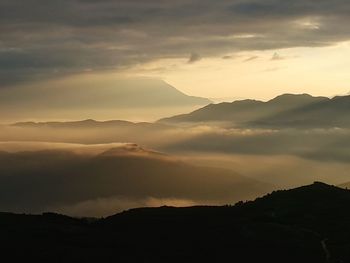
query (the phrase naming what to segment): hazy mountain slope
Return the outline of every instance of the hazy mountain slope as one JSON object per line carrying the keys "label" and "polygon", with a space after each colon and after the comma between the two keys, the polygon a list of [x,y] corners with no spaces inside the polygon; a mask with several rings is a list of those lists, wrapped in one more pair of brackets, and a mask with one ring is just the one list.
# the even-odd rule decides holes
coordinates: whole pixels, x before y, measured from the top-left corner
{"label": "hazy mountain slope", "polygon": [[260,114],[260,109],[263,102],[251,100],[244,100],[231,103],[227,103],[213,104],[208,105],[191,113],[167,118],[160,120],[160,122],[168,123],[189,122],[203,122],[214,121],[212,122],[220,121],[224,121],[243,122],[250,118],[253,118],[256,114]]}
{"label": "hazy mountain slope", "polygon": [[45,106],[51,108],[58,108],[62,107],[75,108],[87,108],[130,107],[151,107],[168,106],[191,105],[203,105],[211,102],[204,98],[189,96],[185,94],[163,81],[155,79],[121,79],[116,82],[105,86],[98,86],[91,85],[87,86],[63,87],[32,88],[21,94],[16,93],[17,89],[13,88],[13,91],[6,89],[1,89],[1,106],[10,105],[23,106],[35,103],[36,107]]}
{"label": "hazy mountain slope", "polygon": [[330,99],[323,97],[315,97],[305,94],[300,95],[284,94],[266,102],[248,100],[229,103],[212,104],[188,114],[181,115],[163,119],[159,122],[168,123],[179,123],[218,122],[228,122],[232,125],[238,126],[269,127],[315,127],[344,126],[348,127],[350,123],[348,116],[350,112],[350,96],[341,97],[337,97]]}
{"label": "hazy mountain slope", "polygon": [[[143,109],[170,108],[177,108],[193,106],[202,106],[211,102],[205,98],[188,96],[160,79],[144,79],[121,79],[112,83],[101,84],[89,83],[80,83],[68,85],[63,84],[46,88],[34,86],[25,89],[17,88],[0,89],[0,110],[9,115],[13,115],[13,119],[49,119],[53,113],[56,118],[74,119],[74,117],[80,114],[81,118],[94,118],[98,115],[100,119],[105,119],[105,114],[110,113],[114,111],[116,116],[121,110],[134,109],[137,116],[137,110],[141,116]],[[7,119],[4,115],[1,119]]]}
{"label": "hazy mountain slope", "polygon": [[273,115],[255,121],[252,123],[259,126],[276,127],[324,127],[350,127],[350,96],[338,96],[333,98],[305,105],[301,107],[293,109],[283,112],[278,112]]}
{"label": "hazy mountain slope", "polygon": [[270,190],[272,186],[250,179],[246,178],[229,170],[194,166],[171,157],[154,152],[145,150],[135,145],[126,149],[122,147],[111,149],[101,154],[96,155],[77,153],[67,150],[60,150],[8,153],[4,152],[0,153],[0,211],[18,211],[37,212],[51,210],[61,210],[80,215],[85,214],[87,210],[92,211],[94,206],[100,205],[105,208],[95,213],[105,214],[117,209],[122,209],[139,206],[151,199],[156,203],[179,202],[192,204],[199,203],[209,203],[222,204],[243,199],[251,199]]}
{"label": "hazy mountain slope", "polygon": [[92,119],[87,119],[85,120],[80,121],[58,122],[18,122],[11,125],[11,126],[29,128],[99,128],[118,127],[122,127],[126,126],[128,127],[132,127],[134,123],[126,121],[120,120],[100,121],[96,121]]}
{"label": "hazy mountain slope", "polygon": [[[319,183],[285,191],[277,191],[249,203],[239,203],[234,206],[174,208],[170,207],[133,209],[110,217],[89,223],[87,220],[79,220],[54,214],[46,214],[42,216],[19,215],[0,213],[1,235],[6,241],[2,256],[10,255],[12,259],[29,258],[48,259],[52,262],[85,260],[86,263],[98,260],[133,262],[224,262],[228,261],[249,262],[349,262],[350,258],[348,236],[350,232],[348,207],[350,203],[350,191]],[[40,254],[33,248],[40,247]]]}
{"label": "hazy mountain slope", "polygon": [[153,123],[145,122],[140,122],[136,123],[128,121],[122,120],[118,120],[98,121],[91,119],[85,119],[87,120],[78,121],[56,122],[18,122],[9,126],[28,128],[36,128],[40,129],[45,128],[71,129],[95,129],[118,128],[126,128],[130,129],[135,128],[153,128],[154,130],[159,129],[170,127],[169,125]]}

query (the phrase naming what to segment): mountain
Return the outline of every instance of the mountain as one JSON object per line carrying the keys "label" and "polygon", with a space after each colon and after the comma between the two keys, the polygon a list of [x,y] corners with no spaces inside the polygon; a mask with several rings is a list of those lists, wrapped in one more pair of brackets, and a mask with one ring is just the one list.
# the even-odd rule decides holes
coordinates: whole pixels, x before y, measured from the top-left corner
{"label": "mountain", "polygon": [[36,107],[45,106],[56,108],[66,107],[71,108],[98,108],[102,109],[110,107],[116,108],[131,107],[150,107],[154,108],[168,106],[204,105],[210,103],[209,99],[191,96],[186,95],[164,81],[156,79],[146,79],[120,79],[114,83],[103,86],[88,85],[86,86],[74,86],[76,87],[67,86],[40,88],[32,88],[24,94],[17,94],[15,87],[12,92],[8,89],[1,89],[1,105],[7,104],[16,105],[24,105],[28,103],[34,104],[35,102]]}
{"label": "mountain", "polygon": [[313,184],[289,190],[277,191],[247,203],[240,202],[233,206],[202,206],[182,208],[166,207],[132,209],[103,219],[76,219],[52,213],[40,215],[23,215],[0,213],[1,237],[5,241],[2,246],[2,259],[9,257],[13,260],[33,259],[54,262],[91,262],[102,261],[137,262],[285,262],[350,262],[349,243],[350,230],[349,219],[350,191],[317,182]]}
{"label": "mountain", "polygon": [[320,101],[316,103],[312,103],[296,108],[284,112],[276,113],[275,115],[266,117],[256,121],[256,125],[275,127],[288,127],[292,126],[299,127],[350,127],[350,120],[349,116],[350,112],[350,96],[338,96],[331,99],[327,99]]}
{"label": "mountain", "polygon": [[63,211],[76,215],[88,215],[93,214],[106,215],[113,211],[155,203],[175,203],[198,204],[206,203],[223,204],[231,200],[252,199],[271,190],[271,185],[247,178],[228,169],[195,166],[159,152],[144,149],[134,144],[127,144],[109,149],[101,152],[92,146],[90,150],[82,148],[72,148],[16,152],[0,152],[0,211],[13,211],[40,212],[48,210]]}
{"label": "mountain", "polygon": [[120,120],[101,121],[97,121],[92,119],[85,119],[87,120],[78,121],[56,122],[18,122],[11,125],[12,126],[16,127],[31,128],[103,128],[114,127],[133,126],[134,123],[126,121]]}
{"label": "mountain", "polygon": [[279,113],[299,108],[308,105],[329,100],[324,97],[313,97],[307,94],[294,95],[292,94],[284,94],[266,102],[254,100],[241,100],[230,103],[226,102],[217,104],[210,104],[189,114],[185,114],[163,119],[159,122],[167,122],[171,123],[175,122],[218,122],[222,121],[226,122],[230,122],[238,124],[246,124],[259,119]]}
{"label": "mountain", "polygon": [[348,117],[350,113],[350,96],[339,96],[331,99],[324,97],[313,97],[307,94],[296,95],[288,94],[284,94],[266,102],[250,100],[237,101],[230,103],[211,104],[195,111],[189,114],[180,115],[160,120],[161,123],[190,123],[213,122],[226,122],[233,126],[246,127],[265,127],[272,128],[295,127],[350,127],[350,118]]}
{"label": "mountain", "polygon": [[[196,106],[201,106],[211,103],[209,99],[191,96],[186,95],[164,81],[156,79],[141,78],[137,79],[119,79],[110,83],[81,83],[66,85],[62,83],[58,85],[50,87],[38,87],[36,86],[28,87],[24,90],[19,87],[0,89],[0,110],[14,119],[50,119],[53,114],[57,118],[75,119],[77,115],[84,118],[93,118],[106,119],[106,115],[113,113],[117,118],[121,117],[116,115],[132,110],[135,115],[142,115],[143,111],[149,109],[153,110],[162,108],[167,109],[177,108],[177,112],[183,112],[182,108],[192,108]],[[5,119],[6,114],[0,119]]]}
{"label": "mountain", "polygon": [[91,119],[87,119],[85,120],[78,121],[56,122],[18,122],[11,125],[15,127],[30,128],[36,128],[43,129],[41,128],[66,129],[96,129],[117,128],[130,128],[128,129],[137,128],[165,128],[170,126],[162,124],[143,122],[134,123],[129,121],[119,120],[98,121]]}

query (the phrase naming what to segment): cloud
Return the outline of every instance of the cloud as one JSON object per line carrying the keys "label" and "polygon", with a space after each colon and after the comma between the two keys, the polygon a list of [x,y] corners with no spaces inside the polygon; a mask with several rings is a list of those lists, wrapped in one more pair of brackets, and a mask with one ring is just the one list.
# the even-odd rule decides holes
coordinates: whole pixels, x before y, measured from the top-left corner
{"label": "cloud", "polygon": [[286,58],[282,56],[278,53],[276,52],[275,52],[272,57],[271,59],[272,61],[283,60]]}
{"label": "cloud", "polygon": [[274,72],[282,69],[282,67],[273,67],[271,68],[267,68],[261,72]]}
{"label": "cloud", "polygon": [[[30,127],[0,127],[0,141],[23,140],[19,142],[0,142],[0,210],[23,212],[61,211],[73,215],[104,215],[135,206],[170,204],[214,204],[231,203],[240,199],[249,199],[269,188],[258,182],[265,182],[279,187],[290,187],[311,183],[316,180],[337,184],[348,181],[348,176],[350,156],[349,129],[332,128],[328,129],[232,129],[225,126],[207,125],[184,127],[163,126],[156,124],[130,124],[126,130],[118,125],[107,127],[103,125],[77,126],[63,125],[60,129],[56,122],[53,128],[48,125],[41,125]],[[112,143],[117,142],[135,141],[143,147],[133,143]],[[56,141],[61,143],[43,143],[34,141]],[[247,177],[258,181],[250,181]]]}
{"label": "cloud", "polygon": [[143,149],[133,144],[126,145],[112,148],[101,153],[94,150],[101,150],[102,145],[96,148],[77,146],[78,153],[72,144],[68,146],[73,148],[55,149],[53,145],[49,150],[10,152],[0,152],[0,211],[26,212],[37,213],[49,210],[66,212],[77,215],[79,211],[93,216],[93,210],[95,206],[94,215],[108,214],[125,209],[140,205],[177,204],[209,203],[222,204],[234,202],[243,199],[250,199],[267,192],[271,189],[269,185],[242,176],[228,169],[211,168],[195,166],[172,157]]}
{"label": "cloud", "polygon": [[255,60],[259,58],[259,56],[252,56],[244,60],[244,62],[247,62]]}
{"label": "cloud", "polygon": [[268,0],[263,2],[250,0],[219,0],[214,2],[207,0],[180,0],[175,2],[167,0],[135,1],[122,0],[118,1],[56,0],[49,1],[39,0],[0,0],[1,41],[0,46],[0,77],[1,87],[12,85],[21,81],[31,81],[82,72],[88,70],[97,71],[125,69],[134,65],[164,58],[185,58],[190,50],[195,50],[203,57],[220,56],[246,50],[268,50],[295,47],[310,47],[330,45],[350,39],[349,20],[350,2],[342,0],[297,1]]}
{"label": "cloud", "polygon": [[[20,150],[24,151],[29,149],[40,150],[54,147],[63,150],[72,150],[70,144],[59,144],[63,142],[83,144],[100,144],[99,148],[93,147],[91,152],[100,152],[107,149],[111,143],[114,148],[119,145],[114,142],[134,142],[147,148],[155,149],[159,151],[174,154],[191,153],[238,154],[274,156],[281,155],[290,155],[312,160],[327,162],[350,162],[350,144],[347,139],[350,134],[350,130],[346,128],[326,128],[276,129],[232,129],[227,122],[222,125],[214,124],[186,127],[178,127],[169,125],[140,123],[135,125],[131,123],[127,125],[114,125],[104,126],[99,124],[84,127],[64,125],[60,126],[41,125],[25,127],[0,127],[0,140],[5,142],[0,143],[0,150],[11,151]],[[32,143],[10,143],[5,141],[32,141]],[[46,144],[37,141],[58,142]]]}
{"label": "cloud", "polygon": [[190,57],[189,58],[188,63],[189,63],[191,64],[196,62],[202,59],[200,55],[197,53],[191,53]]}
{"label": "cloud", "polygon": [[328,162],[350,162],[350,150],[348,150],[349,144],[346,138],[349,137],[350,129],[283,129],[279,130],[259,129],[252,130],[248,129],[227,129],[212,126],[212,128],[202,129],[198,130],[190,135],[189,130],[187,137],[183,136],[178,140],[164,145],[162,149],[168,152],[173,152],[183,153],[187,152],[227,154],[239,154],[268,156],[289,155],[307,159]]}

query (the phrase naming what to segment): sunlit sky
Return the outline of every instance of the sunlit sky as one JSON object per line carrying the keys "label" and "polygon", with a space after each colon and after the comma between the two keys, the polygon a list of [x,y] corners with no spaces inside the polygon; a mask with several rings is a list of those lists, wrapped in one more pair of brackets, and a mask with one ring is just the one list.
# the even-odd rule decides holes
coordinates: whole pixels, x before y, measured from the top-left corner
{"label": "sunlit sky", "polygon": [[283,93],[306,93],[325,96],[346,95],[350,90],[350,42],[343,42],[333,46],[317,48],[292,48],[273,51],[262,51],[244,52],[236,54],[231,57],[212,57],[204,58],[193,64],[184,63],[184,59],[160,60],[138,66],[126,73],[130,76],[149,76],[161,78],[188,94],[198,95],[221,100],[227,100],[251,98],[266,100]]}
{"label": "sunlit sky", "polygon": [[74,0],[54,0],[50,1],[38,0],[0,0],[1,39],[0,44],[0,87],[10,89],[15,86],[47,85],[58,80],[67,83],[78,78],[87,80],[93,75],[103,83],[104,78],[117,82],[119,77],[149,77],[163,79],[180,90],[188,94],[224,100],[230,100],[244,98],[268,99],[283,93],[309,93],[315,95],[333,96],[340,94],[347,94],[350,90],[350,35],[349,22],[350,2],[345,0],[305,0],[286,1],[282,0],[209,0],[154,0],[146,1],[136,0],[102,1]]}

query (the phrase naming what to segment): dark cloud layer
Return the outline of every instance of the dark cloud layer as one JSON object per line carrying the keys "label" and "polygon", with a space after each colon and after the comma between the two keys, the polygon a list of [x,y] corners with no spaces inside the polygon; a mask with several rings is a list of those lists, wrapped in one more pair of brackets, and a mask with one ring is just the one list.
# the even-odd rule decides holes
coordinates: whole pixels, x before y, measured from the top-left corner
{"label": "dark cloud layer", "polygon": [[304,46],[323,46],[349,39],[350,31],[348,27],[349,19],[350,3],[344,0],[296,1],[269,0],[265,1],[239,0],[220,0],[216,1],[182,0],[177,1],[161,0],[144,1],[136,0],[104,0],[100,1],[84,0],[54,0],[50,1],[38,0],[0,0],[0,80],[1,86],[23,80],[56,76],[90,70],[116,69],[160,58],[183,57],[185,63],[191,51],[204,56],[220,56],[240,50],[260,50]]}

